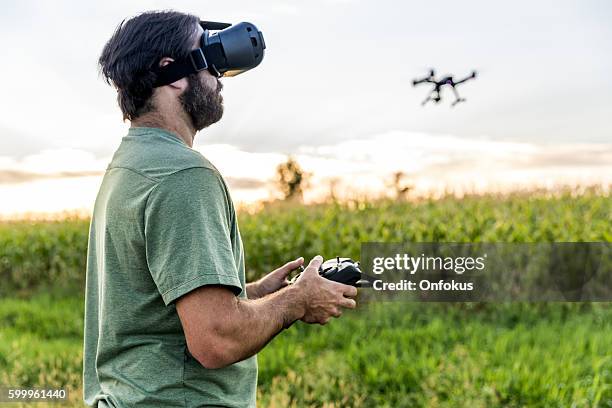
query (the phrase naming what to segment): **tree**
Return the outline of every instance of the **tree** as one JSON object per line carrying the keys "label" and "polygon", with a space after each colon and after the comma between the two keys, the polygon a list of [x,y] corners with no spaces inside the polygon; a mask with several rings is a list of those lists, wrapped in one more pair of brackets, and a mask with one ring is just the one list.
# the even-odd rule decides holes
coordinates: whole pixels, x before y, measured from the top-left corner
{"label": "tree", "polygon": [[301,201],[303,198],[303,191],[305,188],[310,174],[304,172],[300,165],[293,157],[289,156],[285,162],[278,165],[276,171],[276,177],[278,186],[284,196],[284,200],[296,200]]}
{"label": "tree", "polygon": [[392,178],[389,184],[394,191],[396,199],[401,200],[405,200],[410,192],[413,188],[413,185],[405,181],[406,175],[403,171],[398,171],[392,174]]}

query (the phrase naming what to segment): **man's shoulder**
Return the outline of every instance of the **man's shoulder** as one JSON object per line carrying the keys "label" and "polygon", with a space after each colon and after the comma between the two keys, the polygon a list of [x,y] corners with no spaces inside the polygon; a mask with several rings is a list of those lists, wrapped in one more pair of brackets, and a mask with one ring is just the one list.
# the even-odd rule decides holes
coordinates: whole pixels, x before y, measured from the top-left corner
{"label": "man's shoulder", "polygon": [[109,164],[108,169],[126,169],[145,177],[155,182],[160,182],[171,175],[184,170],[200,168],[205,169],[205,173],[212,173],[219,176],[219,172],[213,164],[200,153],[174,138],[164,135],[154,134],[152,135],[140,135],[136,137],[129,137],[124,138]]}

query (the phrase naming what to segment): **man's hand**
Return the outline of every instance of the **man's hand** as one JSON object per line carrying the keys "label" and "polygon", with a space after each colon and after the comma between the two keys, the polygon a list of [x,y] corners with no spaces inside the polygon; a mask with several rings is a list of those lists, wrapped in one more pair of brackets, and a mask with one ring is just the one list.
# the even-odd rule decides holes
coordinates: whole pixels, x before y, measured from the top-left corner
{"label": "man's hand", "polygon": [[277,289],[287,285],[286,280],[288,273],[303,263],[302,257],[293,261],[267,275],[263,280],[277,283],[266,287],[275,292],[256,300],[238,298],[226,287],[219,285],[206,285],[191,291],[177,300],[176,308],[183,327],[188,348],[191,354],[205,367],[211,369],[220,368],[252,356],[264,347],[274,336],[297,320],[302,320],[307,323],[326,324],[330,319],[341,315],[341,308],[355,308],[357,303],[351,298],[358,293],[355,287],[331,281],[320,276],[318,270],[323,258],[317,255],[310,263],[294,284],[279,290]]}
{"label": "man's hand", "polygon": [[306,269],[301,274],[296,281],[294,285],[304,297],[305,312],[301,320],[307,323],[316,323],[324,325],[333,317],[339,317],[343,314],[341,308],[347,308],[354,309],[357,303],[351,298],[357,295],[357,289],[352,286],[343,284],[326,279],[320,276],[318,272],[320,266],[323,261],[322,256],[315,256],[311,261]]}
{"label": "man's hand", "polygon": [[264,297],[279,290],[289,284],[287,277],[291,272],[296,269],[304,263],[304,259],[301,257],[297,259],[289,262],[277,269],[269,273],[257,281],[248,285],[247,286],[247,294],[249,299],[255,299]]}

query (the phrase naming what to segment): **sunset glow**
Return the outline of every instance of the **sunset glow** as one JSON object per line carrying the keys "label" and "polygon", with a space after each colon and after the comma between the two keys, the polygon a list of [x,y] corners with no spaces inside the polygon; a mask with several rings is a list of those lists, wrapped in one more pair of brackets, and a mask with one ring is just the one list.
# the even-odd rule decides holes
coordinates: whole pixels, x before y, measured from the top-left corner
{"label": "sunset glow", "polygon": [[[605,144],[581,144],[547,145],[440,136],[395,131],[360,140],[350,140],[333,145],[324,145],[316,147],[301,147],[294,157],[310,175],[309,187],[304,194],[306,202],[321,201],[330,195],[332,186],[336,198],[377,197],[391,194],[389,183],[394,172],[402,171],[415,196],[435,196],[450,191],[461,193],[506,192],[519,189],[534,188],[554,189],[564,186],[612,185],[612,148]],[[74,150],[61,150],[29,156],[20,161],[0,158],[0,173],[6,180],[0,184],[0,213],[4,218],[26,213],[48,213],[77,210],[87,214],[92,210],[96,195],[104,170],[110,159],[95,159],[86,152]],[[227,180],[236,205],[250,204],[279,197],[275,182],[275,167],[286,159],[286,155],[267,153],[249,153],[228,145],[214,144],[196,148],[215,164]]]}

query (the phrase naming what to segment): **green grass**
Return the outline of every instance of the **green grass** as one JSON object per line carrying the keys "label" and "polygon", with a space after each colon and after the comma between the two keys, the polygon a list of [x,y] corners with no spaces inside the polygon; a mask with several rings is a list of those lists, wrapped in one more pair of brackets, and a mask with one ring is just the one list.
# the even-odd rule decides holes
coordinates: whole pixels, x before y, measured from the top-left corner
{"label": "green grass", "polygon": [[[415,304],[383,304],[355,313],[348,319],[333,322],[330,327],[307,327],[301,324],[284,334],[261,354],[261,400],[266,401],[277,399],[279,407],[292,402],[318,405],[322,401],[342,401],[342,406],[468,406],[472,407],[511,406],[594,406],[612,403],[612,361],[610,341],[612,337],[612,311],[608,308],[593,308],[576,305],[504,305],[477,310],[455,305]],[[506,319],[510,314],[517,319]]]}
{"label": "green grass", "polygon": [[70,400],[74,406],[82,406],[80,393],[81,385],[83,314],[83,297],[73,295],[69,297],[44,294],[37,294],[28,299],[17,299],[5,298],[0,300],[0,385],[9,386],[39,386],[68,388]]}
{"label": "green grass", "polygon": [[[324,403],[337,406],[523,407],[575,406],[579,407],[610,406],[612,402],[612,309],[606,304],[516,304],[487,305],[481,304],[412,304],[388,303],[367,305],[324,327],[298,323],[280,335],[260,354],[259,397],[261,406],[320,406]],[[42,293],[29,299],[6,299],[0,302],[0,383],[27,386],[42,384],[71,389],[73,405],[79,405],[81,373],[82,297],[60,298]]]}
{"label": "green grass", "polygon": [[[322,328],[298,323],[277,337],[260,353],[259,398],[260,406],[506,407],[612,407],[612,307],[608,304],[473,304],[397,303],[365,305]],[[612,241],[612,207],[610,196],[594,190],[584,194],[488,196],[413,203],[390,202],[334,204],[306,207],[275,205],[255,214],[240,213],[240,227],[246,251],[248,274],[251,279],[300,255],[308,257],[320,253],[325,256],[346,255],[358,258],[361,241],[518,242],[564,241]],[[83,320],[82,294],[88,223],[86,219],[57,222],[14,222],[0,223],[0,384],[25,386],[38,385],[68,387],[71,393],[71,405],[80,406]]]}
{"label": "green grass", "polygon": [[[541,242],[568,241],[612,241],[612,201],[609,195],[593,189],[582,194],[566,191],[554,196],[519,194],[507,196],[475,196],[462,199],[448,198],[410,203],[387,201],[307,206],[276,205],[256,214],[240,213],[239,223],[246,253],[248,278],[253,279],[263,273],[300,256],[311,257],[318,254],[328,257],[343,255],[359,259],[360,242],[375,241],[398,242]],[[83,287],[88,235],[88,220],[73,219],[68,221],[46,222],[40,221],[0,222],[0,295],[26,295],[36,288],[47,287],[77,290]]]}

